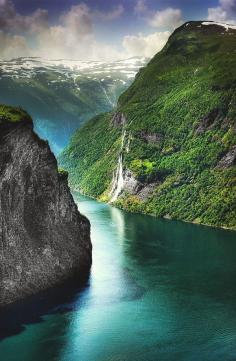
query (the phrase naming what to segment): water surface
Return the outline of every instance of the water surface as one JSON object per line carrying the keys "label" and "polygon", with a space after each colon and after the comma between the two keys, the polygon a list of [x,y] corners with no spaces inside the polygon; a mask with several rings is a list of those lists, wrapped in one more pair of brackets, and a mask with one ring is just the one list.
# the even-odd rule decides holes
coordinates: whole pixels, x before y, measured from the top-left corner
{"label": "water surface", "polygon": [[14,326],[8,330],[2,328],[2,340],[0,344],[0,361],[7,361],[232,361],[236,361],[236,233],[207,227],[166,220],[159,220],[148,216],[128,214],[108,205],[77,195],[79,208],[90,220],[92,225],[93,265],[88,283],[76,290],[63,290],[63,301],[56,306],[49,303],[39,311],[37,299],[30,307],[26,302],[6,313],[4,322]]}

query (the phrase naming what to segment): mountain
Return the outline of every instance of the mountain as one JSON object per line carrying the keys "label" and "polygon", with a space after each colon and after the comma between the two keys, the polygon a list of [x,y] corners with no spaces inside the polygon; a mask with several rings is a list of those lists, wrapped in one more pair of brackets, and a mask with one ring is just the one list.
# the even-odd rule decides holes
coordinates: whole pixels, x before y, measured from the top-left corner
{"label": "mountain", "polygon": [[1,242],[0,255],[0,306],[5,305],[53,286],[73,277],[80,280],[89,269],[91,264],[90,224],[88,220],[79,213],[68,188],[66,172],[58,172],[56,159],[51,152],[47,142],[40,139],[33,131],[33,124],[31,118],[23,110],[0,105],[0,112],[0,238]]}
{"label": "mountain", "polygon": [[172,34],[163,50],[152,59],[147,66],[139,71],[134,82],[124,94],[120,96],[116,111],[95,117],[75,133],[69,145],[59,158],[61,166],[70,171],[70,183],[72,187],[100,200],[109,201],[129,211],[146,213],[160,217],[170,218],[216,226],[236,228],[236,50],[236,27],[209,22],[187,22]]}
{"label": "mountain", "polygon": [[99,113],[109,111],[114,108],[119,96],[131,83],[140,67],[146,64],[147,58],[133,58],[121,61],[110,63],[77,61],[69,60],[47,60],[39,58],[20,58],[9,61],[0,61],[0,102],[6,104],[20,106],[28,110],[34,119],[35,129],[40,136],[48,140],[54,152],[57,153],[67,144],[72,133],[82,125],[86,120]]}

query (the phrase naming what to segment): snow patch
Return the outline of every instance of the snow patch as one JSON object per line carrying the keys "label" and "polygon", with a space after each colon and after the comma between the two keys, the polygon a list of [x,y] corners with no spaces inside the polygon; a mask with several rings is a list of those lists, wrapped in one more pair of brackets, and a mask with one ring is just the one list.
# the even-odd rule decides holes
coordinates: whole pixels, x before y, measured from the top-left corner
{"label": "snow patch", "polygon": [[28,78],[38,76],[43,73],[52,72],[67,78],[70,79],[76,76],[78,77],[82,75],[89,76],[97,76],[94,74],[111,74],[113,76],[118,73],[127,72],[129,77],[133,77],[138,72],[139,68],[143,66],[148,62],[148,58],[143,57],[139,58],[139,57],[107,63],[96,61],[90,61],[68,60],[61,59],[57,60],[53,60],[31,57],[24,57],[7,61],[0,60],[0,69],[2,73],[10,77],[17,76],[21,78]]}
{"label": "snow patch", "polygon": [[226,31],[230,31],[228,30],[231,29],[236,30],[236,26],[235,25],[231,25],[217,22],[202,22],[202,25],[216,25],[224,27],[226,30]]}

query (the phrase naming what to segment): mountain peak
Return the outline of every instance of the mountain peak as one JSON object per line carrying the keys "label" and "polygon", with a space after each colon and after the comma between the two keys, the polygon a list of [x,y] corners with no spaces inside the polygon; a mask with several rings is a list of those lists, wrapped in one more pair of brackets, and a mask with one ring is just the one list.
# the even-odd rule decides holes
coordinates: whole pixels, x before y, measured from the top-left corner
{"label": "mountain peak", "polygon": [[166,45],[163,49],[163,51],[169,54],[177,56],[186,57],[192,56],[196,57],[200,57],[207,52],[226,52],[231,51],[235,48],[235,44],[236,26],[220,23],[208,21],[191,21],[187,22],[175,30],[170,37]]}
{"label": "mountain peak", "polygon": [[231,33],[231,32],[235,33],[236,31],[236,25],[234,25],[223,23],[211,21],[188,21],[175,30],[174,34],[180,31],[194,31],[205,32],[209,34],[214,33],[224,33],[226,32]]}

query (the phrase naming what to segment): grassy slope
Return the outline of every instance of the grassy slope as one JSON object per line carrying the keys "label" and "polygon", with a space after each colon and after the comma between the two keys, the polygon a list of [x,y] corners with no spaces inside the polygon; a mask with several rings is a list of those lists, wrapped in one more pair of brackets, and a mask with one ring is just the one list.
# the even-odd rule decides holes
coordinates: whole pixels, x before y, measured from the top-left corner
{"label": "grassy slope", "polygon": [[17,123],[23,121],[27,121],[31,122],[32,120],[30,116],[21,108],[17,108],[5,105],[0,104],[0,124],[3,124],[8,122],[11,123]]}
{"label": "grassy slope", "polygon": [[[188,27],[183,26],[172,35],[164,49],[154,57],[147,67],[141,70],[132,86],[119,99],[119,111],[124,113],[127,119],[126,131],[131,140],[129,153],[124,153],[124,162],[125,168],[131,169],[135,175],[146,182],[150,179],[161,178],[162,182],[157,186],[153,195],[143,203],[138,197],[126,194],[118,200],[118,205],[130,211],[138,211],[159,216],[167,216],[188,221],[236,228],[235,200],[236,196],[236,166],[222,169],[216,167],[218,162],[236,142],[236,32],[225,32],[222,27],[210,26],[199,27],[200,23],[191,23]],[[76,133],[69,147],[62,155],[60,160],[63,167],[71,171],[71,186],[78,186],[89,195],[103,199],[107,195],[112,176],[112,172],[116,164],[120,145],[121,129],[111,125],[111,115],[107,114],[91,120],[81,131]],[[217,119],[201,133],[197,133],[197,128],[204,123],[203,118],[216,109],[218,113]],[[149,144],[140,138],[140,131],[159,134],[161,139],[157,144]]]}

